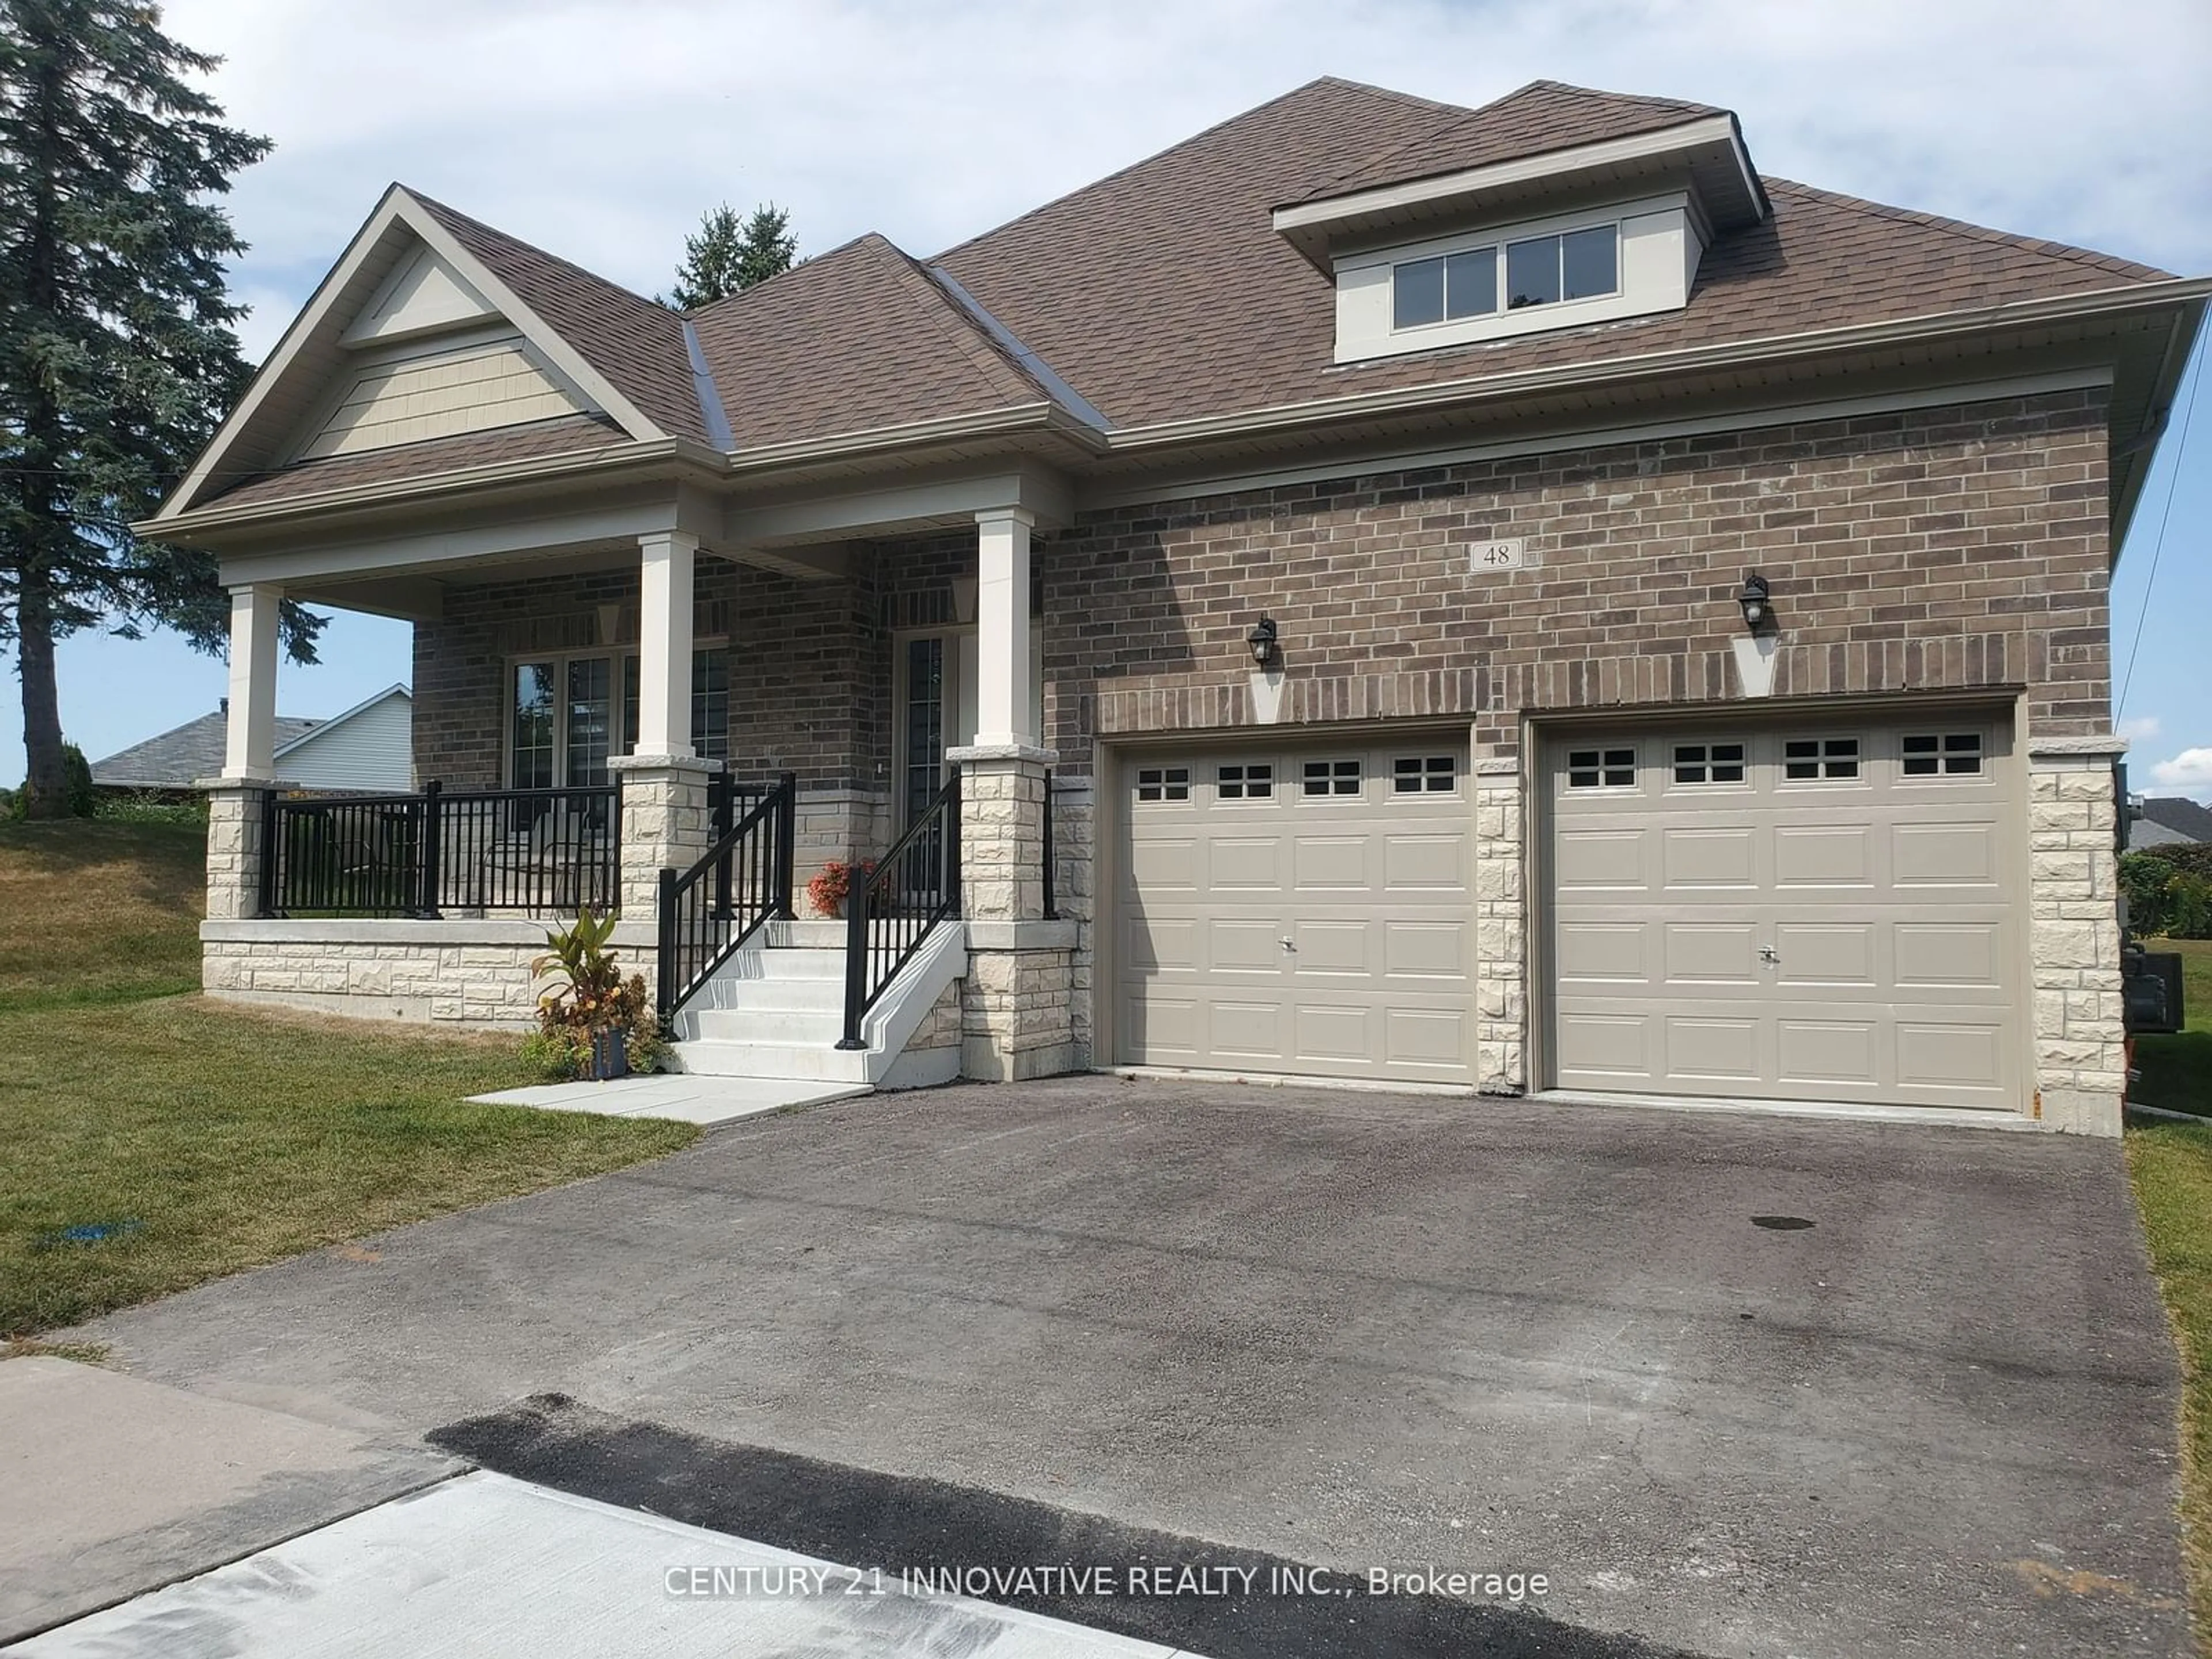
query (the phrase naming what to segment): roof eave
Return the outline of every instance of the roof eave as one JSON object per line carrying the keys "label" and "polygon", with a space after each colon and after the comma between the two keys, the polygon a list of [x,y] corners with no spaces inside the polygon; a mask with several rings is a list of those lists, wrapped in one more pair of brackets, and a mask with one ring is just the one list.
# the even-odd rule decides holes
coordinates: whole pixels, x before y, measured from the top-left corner
{"label": "roof eave", "polygon": [[219,503],[171,517],[141,520],[130,526],[135,536],[192,547],[208,534],[245,530],[342,510],[405,503],[483,486],[615,474],[665,467],[718,478],[726,474],[730,457],[692,439],[666,438],[612,445],[594,450],[520,460],[507,460],[301,495],[276,501],[226,509]]}
{"label": "roof eave", "polygon": [[1583,390],[1702,372],[1753,368],[1866,349],[1899,346],[2020,327],[2194,307],[2199,312],[2212,292],[2212,278],[2179,279],[1845,327],[1813,331],[1579,363],[1553,365],[1512,374],[1452,380],[1117,429],[1106,439],[1109,453],[1130,453],[1227,439],[1239,439],[1361,418],[1419,412],[1455,404],[1498,402],[1561,390]]}

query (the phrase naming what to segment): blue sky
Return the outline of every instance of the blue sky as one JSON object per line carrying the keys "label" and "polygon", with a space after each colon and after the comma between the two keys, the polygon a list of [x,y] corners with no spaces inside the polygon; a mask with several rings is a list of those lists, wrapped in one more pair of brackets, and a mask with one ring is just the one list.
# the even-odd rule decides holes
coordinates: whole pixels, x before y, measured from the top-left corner
{"label": "blue sky", "polygon": [[[175,0],[164,9],[171,33],[228,59],[210,87],[237,121],[276,140],[275,155],[238,181],[232,212],[251,250],[233,272],[250,354],[264,355],[393,178],[647,293],[666,286],[684,234],[708,205],[772,198],[790,209],[805,252],[875,228],[916,255],[930,253],[1320,74],[1338,74],[1454,102],[1478,104],[1535,77],[1697,100],[1738,111],[1754,159],[1765,173],[2126,256],[2190,276],[2212,272],[2212,102],[2201,95],[2212,52],[2212,9],[2196,0],[1616,0],[1440,3],[1438,0],[1127,0],[1109,8],[975,0],[955,9],[877,0],[819,0],[803,7],[728,0],[388,0],[372,9],[312,0]],[[2198,409],[2181,440],[2194,362],[2115,577],[2116,679],[2136,650],[2122,719],[2138,787],[2212,798],[2212,686],[2201,640],[2212,605],[2212,410]],[[66,732],[96,757],[213,708],[224,691],[225,667],[161,635],[135,644],[94,633],[62,645],[60,695]],[[410,675],[407,626],[339,612],[325,635],[322,665],[282,673],[282,711],[326,717]],[[0,723],[0,781],[22,775],[14,696]]]}

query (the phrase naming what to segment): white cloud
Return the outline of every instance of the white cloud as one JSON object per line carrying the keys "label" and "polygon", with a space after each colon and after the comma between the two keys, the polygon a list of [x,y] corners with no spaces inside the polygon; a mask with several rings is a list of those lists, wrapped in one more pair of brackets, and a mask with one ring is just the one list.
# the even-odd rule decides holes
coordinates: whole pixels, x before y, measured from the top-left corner
{"label": "white cloud", "polygon": [[805,6],[665,0],[392,0],[372,9],[307,0],[172,0],[166,26],[187,44],[228,56],[213,87],[236,120],[277,140],[276,155],[240,180],[234,212],[253,250],[240,276],[258,301],[249,341],[264,349],[394,177],[647,292],[666,284],[684,233],[713,203],[773,198],[791,207],[804,248],[817,252],[870,228],[924,256],[1321,73],[1336,73],[1455,102],[1479,103],[1538,76],[1703,100],[1738,110],[1755,158],[1770,173],[2193,270],[2212,267],[2212,226],[2201,209],[2209,120],[2192,79],[2212,52],[2212,11],[2197,0],[1559,0],[1543,7],[1459,6],[1439,0],[1137,0],[1111,7],[1042,7],[1020,0],[975,0],[957,9],[847,0]]}
{"label": "white cloud", "polygon": [[2151,769],[2151,776],[2160,793],[2203,797],[2212,794],[2212,746],[2199,746],[2184,750],[2171,759],[2156,763]]}
{"label": "white cloud", "polygon": [[2124,718],[2117,722],[2116,733],[2133,745],[2139,745],[2157,736],[2160,729],[2160,720],[2156,714]]}

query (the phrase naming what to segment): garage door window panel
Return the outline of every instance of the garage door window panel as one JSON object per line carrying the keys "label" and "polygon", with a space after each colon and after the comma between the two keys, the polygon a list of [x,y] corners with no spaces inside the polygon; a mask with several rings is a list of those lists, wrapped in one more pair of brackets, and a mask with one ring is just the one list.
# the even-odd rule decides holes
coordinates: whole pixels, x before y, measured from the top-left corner
{"label": "garage door window panel", "polygon": [[1861,744],[1856,736],[1819,738],[1791,738],[1784,741],[1784,779],[1786,782],[1856,781],[1861,777]]}
{"label": "garage door window panel", "polygon": [[1983,771],[1984,747],[1982,734],[1978,732],[1905,734],[1901,742],[1901,772],[1906,777],[1941,777],[1979,776]]}
{"label": "garage door window panel", "polygon": [[1216,797],[1222,802],[1272,799],[1273,793],[1273,763],[1249,763],[1221,764],[1216,769]]}
{"label": "garage door window panel", "polygon": [[1569,750],[1566,783],[1571,789],[1635,788],[1638,781],[1638,754],[1634,747],[1607,746]]}
{"label": "garage door window panel", "polygon": [[1304,795],[1310,798],[1356,796],[1363,793],[1363,765],[1358,758],[1339,758],[1308,762],[1304,764],[1302,780]]}
{"label": "garage door window panel", "polygon": [[1454,756],[1401,756],[1393,761],[1393,793],[1398,795],[1453,792],[1456,786],[1456,766]]}
{"label": "garage door window panel", "polygon": [[1136,799],[1140,803],[1186,802],[1190,799],[1189,769],[1186,767],[1139,769],[1137,774]]}
{"label": "garage door window panel", "polygon": [[1746,745],[1741,741],[1673,744],[1673,782],[1678,786],[1744,785],[1747,781]]}

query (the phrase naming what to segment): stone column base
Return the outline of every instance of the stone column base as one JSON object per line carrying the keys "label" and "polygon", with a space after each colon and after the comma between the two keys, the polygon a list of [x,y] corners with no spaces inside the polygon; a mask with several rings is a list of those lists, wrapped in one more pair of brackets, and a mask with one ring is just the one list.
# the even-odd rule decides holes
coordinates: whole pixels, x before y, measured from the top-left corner
{"label": "stone column base", "polygon": [[270,779],[219,777],[197,781],[195,787],[205,790],[209,798],[205,915],[210,921],[243,920],[260,915],[267,802],[280,785]]}
{"label": "stone column base", "polygon": [[2126,744],[2116,737],[2035,740],[2029,742],[2030,941],[2033,966],[2036,1113],[2046,1127],[2112,1137],[2120,1133],[2126,1079],[2115,841],[2116,815],[2112,763]]}
{"label": "stone column base", "polygon": [[1057,757],[1050,751],[1022,746],[988,745],[953,750],[950,758],[961,766],[962,882],[970,967],[963,988],[962,1075],[979,1080],[1020,1080],[1071,1070],[1075,1060],[1072,1006],[1077,933],[1073,922],[1043,921],[1043,820],[1047,771]]}
{"label": "stone column base", "polygon": [[664,867],[686,871],[707,852],[709,833],[708,781],[720,763],[694,757],[629,756],[611,759],[608,768],[619,781],[622,793],[620,911],[632,921],[650,921],[656,917],[659,873]]}

